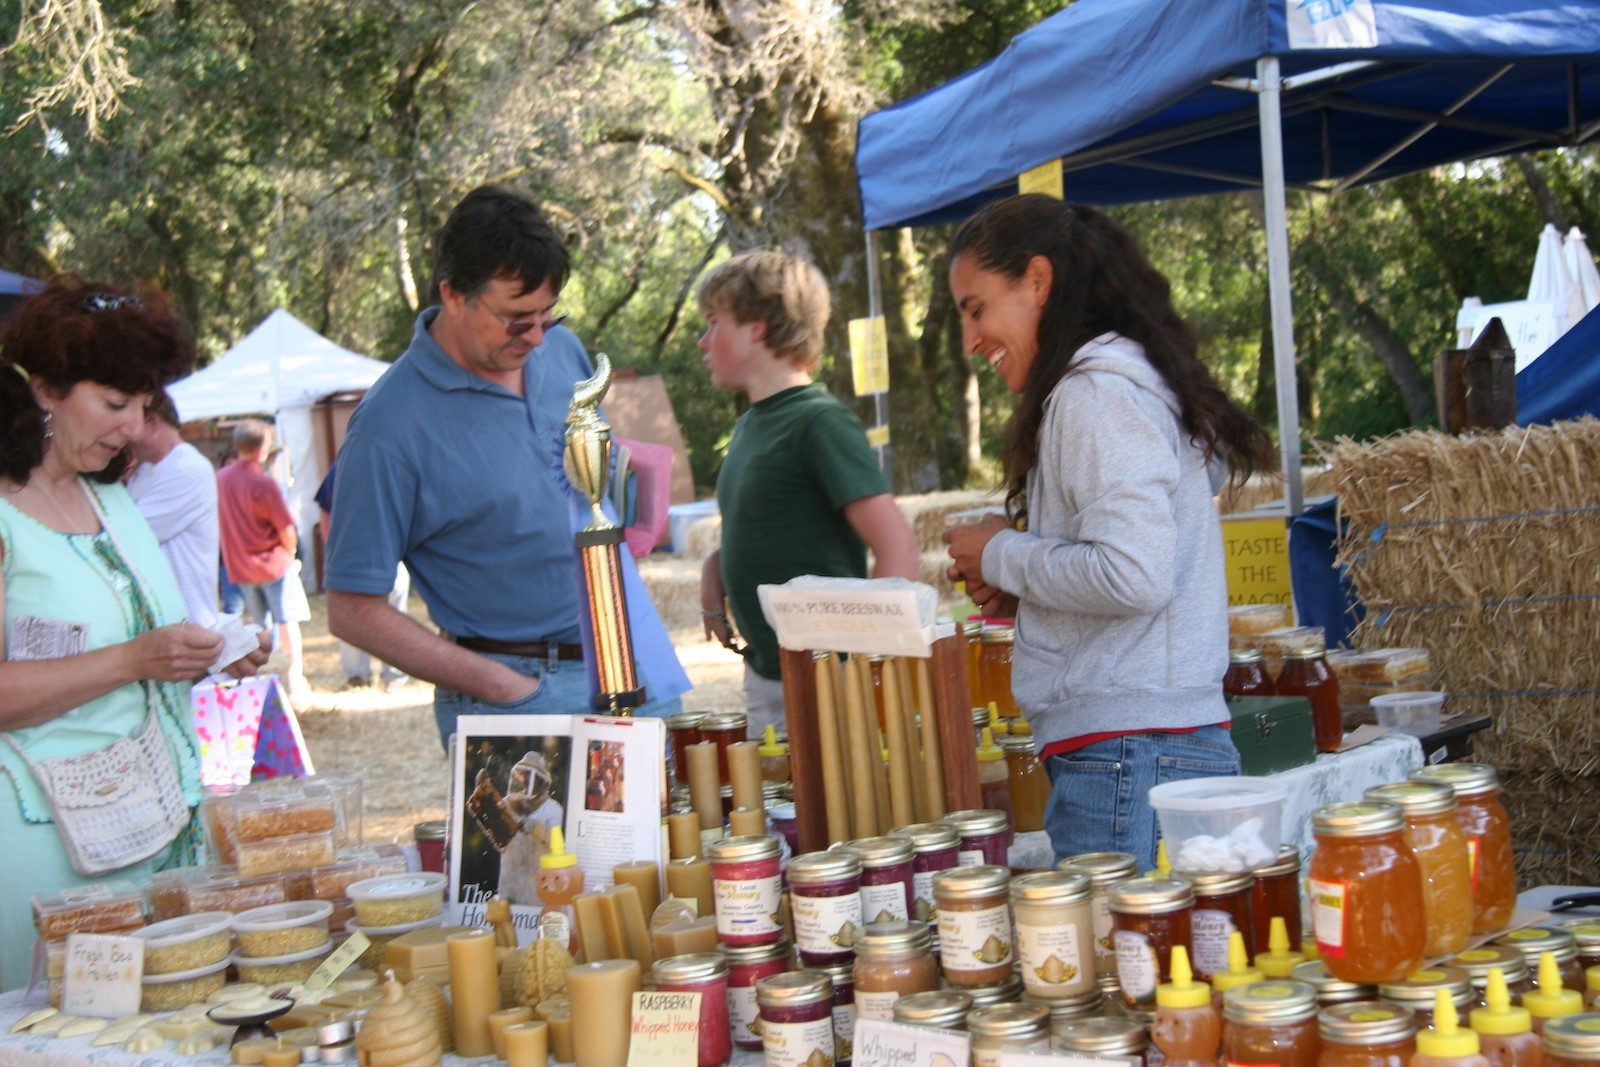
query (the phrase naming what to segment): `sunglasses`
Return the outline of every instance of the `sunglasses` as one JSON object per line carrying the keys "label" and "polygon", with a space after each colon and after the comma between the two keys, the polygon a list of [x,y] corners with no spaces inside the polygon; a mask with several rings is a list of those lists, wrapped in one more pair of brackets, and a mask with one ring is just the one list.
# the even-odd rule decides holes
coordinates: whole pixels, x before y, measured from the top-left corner
{"label": "sunglasses", "polygon": [[547,332],[554,327],[565,322],[569,317],[565,313],[546,317],[525,319],[507,319],[499,315],[485,305],[481,306],[503,326],[509,337],[520,337],[537,328]]}

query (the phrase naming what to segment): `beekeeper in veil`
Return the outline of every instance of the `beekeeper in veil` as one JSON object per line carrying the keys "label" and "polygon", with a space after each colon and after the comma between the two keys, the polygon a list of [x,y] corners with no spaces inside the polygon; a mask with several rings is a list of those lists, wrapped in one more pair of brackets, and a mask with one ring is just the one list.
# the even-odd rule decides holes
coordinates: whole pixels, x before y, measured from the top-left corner
{"label": "beekeeper in veil", "polygon": [[511,768],[504,796],[505,807],[518,821],[518,831],[501,856],[498,892],[514,904],[537,905],[536,881],[540,858],[547,850],[549,828],[561,826],[564,812],[561,804],[552,796],[553,780],[546,759],[538,753],[529,751]]}

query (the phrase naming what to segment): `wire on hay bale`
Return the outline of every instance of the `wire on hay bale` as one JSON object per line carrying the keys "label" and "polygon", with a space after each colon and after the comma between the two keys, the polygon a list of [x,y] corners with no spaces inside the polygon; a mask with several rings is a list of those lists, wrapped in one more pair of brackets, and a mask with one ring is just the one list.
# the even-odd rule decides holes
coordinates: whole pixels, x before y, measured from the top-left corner
{"label": "wire on hay bale", "polygon": [[[1348,524],[1337,555],[1368,613],[1353,634],[1357,647],[1425,647],[1432,650],[1438,686],[1451,696],[1451,709],[1489,712],[1494,724],[1477,742],[1480,758],[1499,767],[1516,786],[1504,792],[1514,818],[1525,878],[1538,871],[1597,869],[1590,843],[1600,811],[1600,586],[1600,420],[1588,419],[1460,437],[1424,430],[1366,445],[1343,440],[1323,451],[1334,467],[1341,516]],[[1566,817],[1581,810],[1585,819],[1550,821],[1557,809]]]}

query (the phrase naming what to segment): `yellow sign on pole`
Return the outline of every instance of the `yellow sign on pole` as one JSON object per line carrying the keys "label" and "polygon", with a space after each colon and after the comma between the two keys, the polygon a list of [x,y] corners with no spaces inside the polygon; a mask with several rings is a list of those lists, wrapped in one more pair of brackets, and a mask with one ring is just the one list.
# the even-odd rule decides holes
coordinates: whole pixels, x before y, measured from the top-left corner
{"label": "yellow sign on pole", "polygon": [[1288,549],[1287,521],[1281,516],[1224,518],[1222,523],[1229,605],[1279,603],[1292,606],[1292,591]]}
{"label": "yellow sign on pole", "polygon": [[1062,167],[1060,159],[1056,159],[1024,172],[1018,177],[1019,193],[1041,193],[1052,196],[1057,199],[1064,199],[1064,185]]}
{"label": "yellow sign on pole", "polygon": [[849,338],[852,362],[852,374],[854,391],[857,397],[885,393],[889,390],[889,372],[886,324],[882,316],[854,320],[849,321]]}
{"label": "yellow sign on pole", "polygon": [[866,428],[866,437],[868,444],[874,448],[887,446],[890,439],[890,431],[887,425]]}

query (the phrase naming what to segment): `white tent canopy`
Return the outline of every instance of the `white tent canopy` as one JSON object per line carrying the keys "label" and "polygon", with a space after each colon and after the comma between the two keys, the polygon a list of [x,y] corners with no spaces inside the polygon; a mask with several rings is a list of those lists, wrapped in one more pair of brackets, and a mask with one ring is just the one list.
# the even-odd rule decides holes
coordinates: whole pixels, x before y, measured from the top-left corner
{"label": "white tent canopy", "polygon": [[313,499],[324,469],[315,452],[310,407],[328,394],[367,389],[388,369],[389,364],[350,352],[314,331],[288,312],[279,308],[218,360],[167,389],[183,421],[257,415],[274,420],[288,468],[281,472],[288,503],[304,538],[318,515]]}

